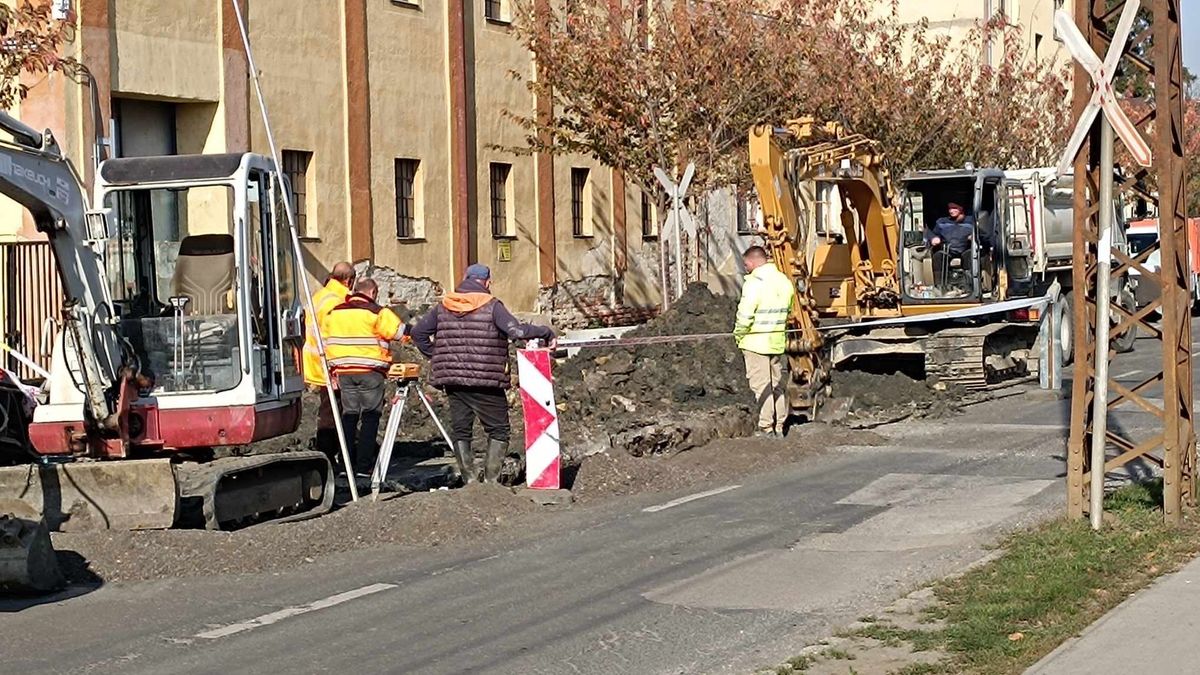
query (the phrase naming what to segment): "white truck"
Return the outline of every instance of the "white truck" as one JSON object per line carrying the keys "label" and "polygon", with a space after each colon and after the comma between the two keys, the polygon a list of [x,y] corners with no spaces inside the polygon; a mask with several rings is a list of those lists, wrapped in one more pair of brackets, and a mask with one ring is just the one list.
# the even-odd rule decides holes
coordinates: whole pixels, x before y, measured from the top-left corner
{"label": "white truck", "polygon": [[[1061,340],[1064,363],[1069,363],[1074,355],[1072,309],[1075,302],[1072,273],[1073,237],[1073,179],[1071,175],[1059,176],[1054,168],[1005,170],[1005,215],[1009,224],[1010,240],[1005,244],[1012,263],[1027,265],[1028,276],[1035,287],[1047,287],[1054,281],[1058,281],[1063,291],[1062,299],[1054,309],[1061,314]],[[1137,307],[1135,292],[1136,280],[1126,273],[1113,284],[1113,294],[1120,306],[1132,313]],[[1126,253],[1131,251],[1118,199],[1112,206],[1114,213],[1113,246]],[[1131,329],[1115,337],[1117,351],[1133,350],[1137,329]],[[1114,323],[1119,322],[1119,317],[1114,317]]]}

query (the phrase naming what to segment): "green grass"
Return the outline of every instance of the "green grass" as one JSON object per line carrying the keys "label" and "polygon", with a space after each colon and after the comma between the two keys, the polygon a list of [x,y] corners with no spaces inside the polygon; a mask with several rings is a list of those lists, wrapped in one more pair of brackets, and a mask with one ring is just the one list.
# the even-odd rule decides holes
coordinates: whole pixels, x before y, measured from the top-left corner
{"label": "green grass", "polygon": [[981,673],[1019,673],[1158,575],[1175,569],[1200,551],[1200,529],[1192,513],[1181,527],[1169,527],[1162,522],[1160,483],[1123,487],[1108,498],[1106,506],[1113,518],[1100,533],[1093,532],[1085,521],[1058,520],[1033,530],[1011,536],[1003,546],[1005,553],[998,559],[959,578],[940,583],[935,590],[942,605],[935,615],[946,622],[945,628],[935,632],[940,643],[966,669]]}
{"label": "green grass", "polygon": [[835,660],[854,660],[856,656],[843,649],[837,648],[830,648],[823,651],[822,654],[825,658]]}
{"label": "green grass", "polygon": [[1106,526],[1098,533],[1091,531],[1086,521],[1055,520],[1036,528],[1011,535],[1002,545],[1002,556],[957,578],[940,582],[934,588],[938,602],[924,613],[921,620],[941,622],[926,629],[907,630],[876,620],[852,633],[857,637],[871,638],[889,647],[909,646],[914,652],[940,650],[949,656],[940,664],[912,664],[897,675],[971,672],[981,675],[1018,674],[1161,574],[1171,572],[1200,554],[1200,516],[1188,511],[1181,526],[1167,526],[1162,519],[1160,482],[1123,487],[1106,498]]}

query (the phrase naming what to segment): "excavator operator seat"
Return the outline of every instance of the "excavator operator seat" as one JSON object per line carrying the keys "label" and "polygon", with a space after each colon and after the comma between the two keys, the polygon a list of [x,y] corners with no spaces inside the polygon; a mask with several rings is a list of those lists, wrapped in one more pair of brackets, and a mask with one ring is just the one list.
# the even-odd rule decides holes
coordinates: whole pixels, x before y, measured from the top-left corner
{"label": "excavator operator seat", "polygon": [[185,296],[190,299],[185,311],[189,315],[209,315],[232,314],[234,310],[231,300],[235,282],[234,237],[228,234],[204,234],[187,236],[181,242],[171,284],[171,295],[176,296]]}

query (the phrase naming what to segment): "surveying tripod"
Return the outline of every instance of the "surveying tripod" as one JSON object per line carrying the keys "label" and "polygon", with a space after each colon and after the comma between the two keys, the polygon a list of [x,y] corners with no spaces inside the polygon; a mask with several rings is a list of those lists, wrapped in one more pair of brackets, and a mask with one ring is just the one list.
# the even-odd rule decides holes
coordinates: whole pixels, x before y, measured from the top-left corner
{"label": "surveying tripod", "polygon": [[396,389],[390,401],[391,408],[386,427],[383,441],[376,464],[371,476],[372,499],[377,500],[383,481],[386,477],[404,409],[410,393],[414,390],[449,447],[453,449],[453,444],[445,428],[435,413],[429,400],[421,388],[419,382],[419,365],[409,363],[392,364],[387,375],[388,379],[396,383]]}

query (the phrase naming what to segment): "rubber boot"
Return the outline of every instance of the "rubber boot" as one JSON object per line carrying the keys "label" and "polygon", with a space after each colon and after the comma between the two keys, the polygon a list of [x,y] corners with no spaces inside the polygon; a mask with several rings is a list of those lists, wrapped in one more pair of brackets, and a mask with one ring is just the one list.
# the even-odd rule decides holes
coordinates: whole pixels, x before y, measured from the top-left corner
{"label": "rubber boot", "polygon": [[318,429],[316,433],[315,444],[316,450],[326,455],[335,466],[341,464],[340,445],[336,429]]}
{"label": "rubber boot", "polygon": [[477,475],[474,462],[474,457],[470,441],[457,441],[455,444],[455,454],[460,474],[464,483],[468,485],[477,482]]}
{"label": "rubber boot", "polygon": [[509,444],[508,442],[494,439],[489,439],[484,470],[483,483],[494,483],[498,480]]}

